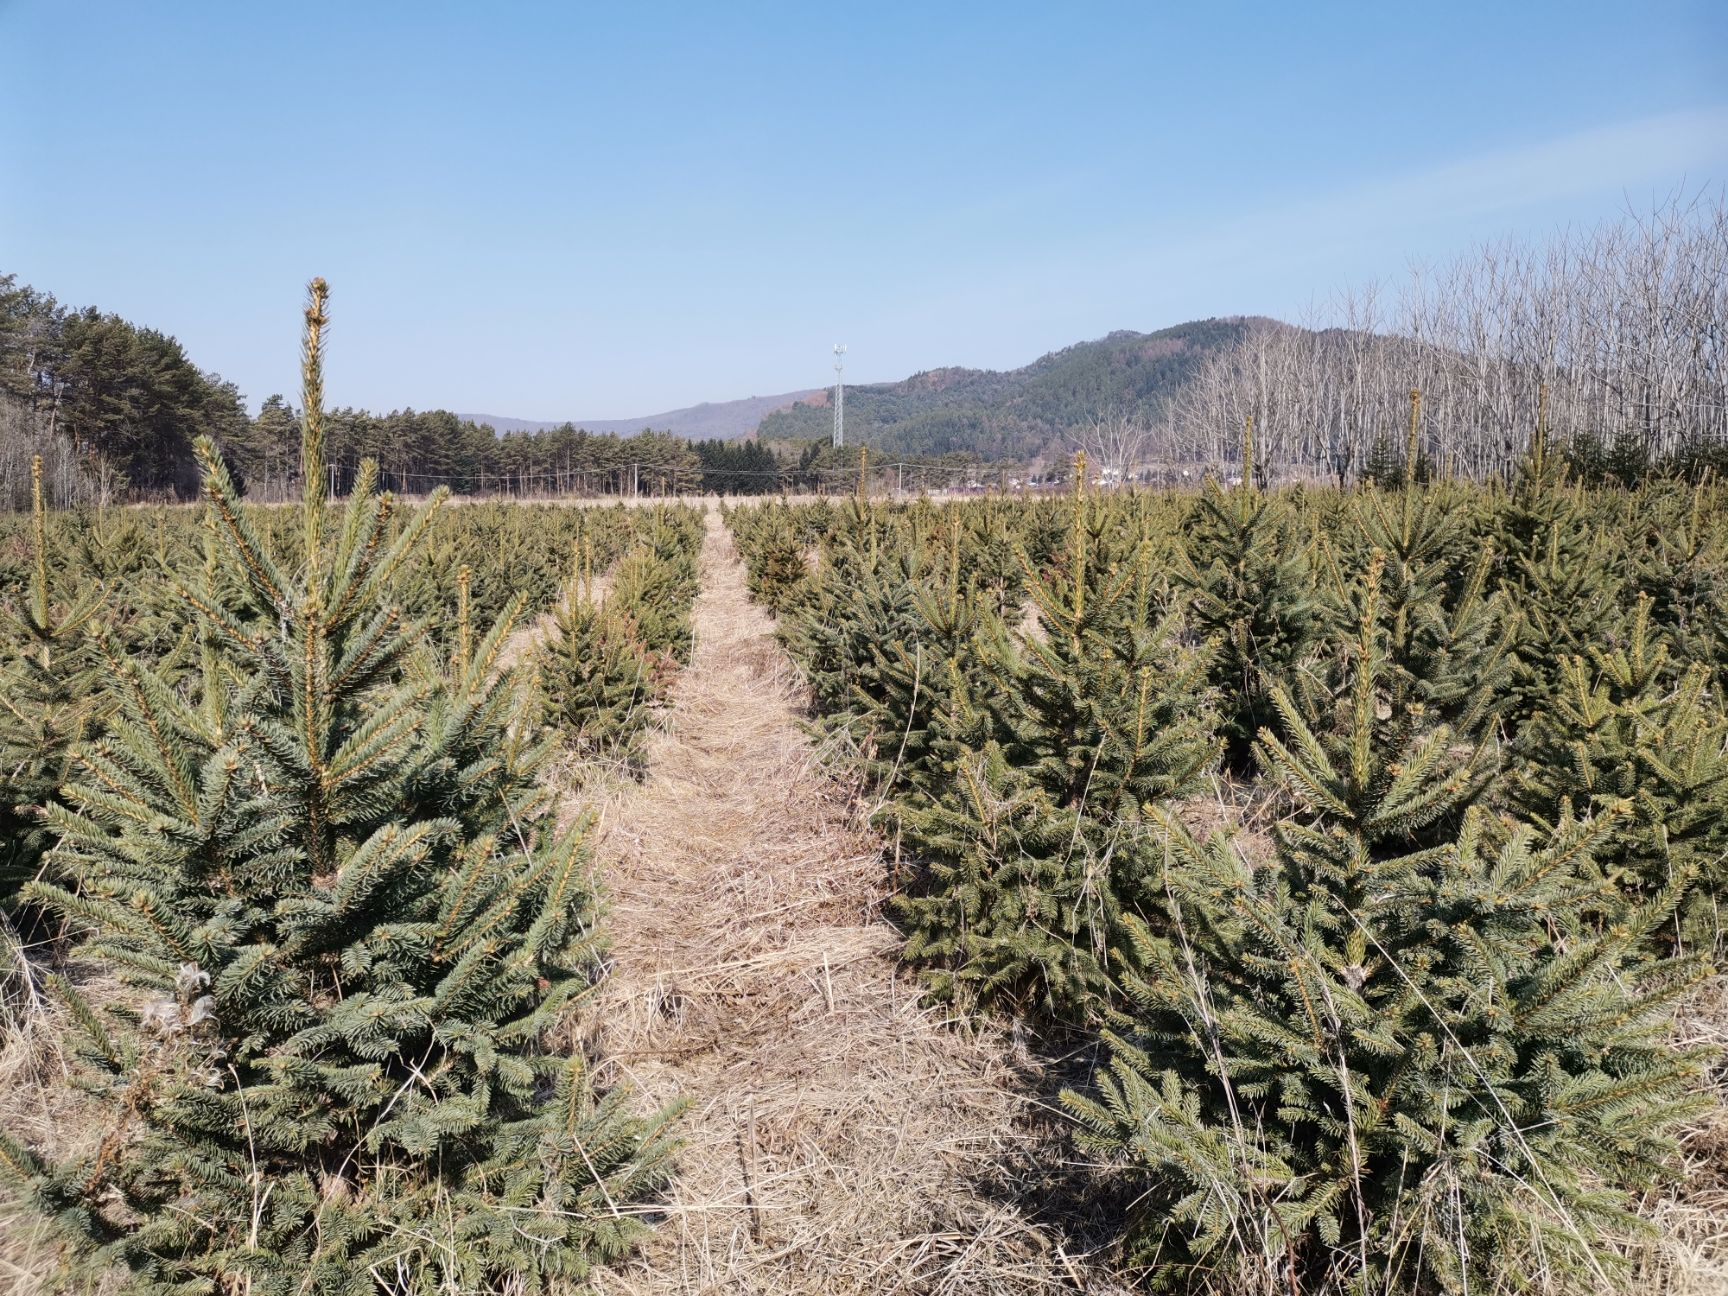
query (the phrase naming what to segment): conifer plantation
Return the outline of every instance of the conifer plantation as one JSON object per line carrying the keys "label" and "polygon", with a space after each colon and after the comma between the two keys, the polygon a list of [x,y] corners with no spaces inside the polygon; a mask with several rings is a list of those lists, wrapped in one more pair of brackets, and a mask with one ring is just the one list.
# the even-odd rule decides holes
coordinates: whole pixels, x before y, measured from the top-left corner
{"label": "conifer plantation", "polygon": [[1728,726],[1720,682],[1728,528],[1717,484],[1583,485],[1539,424],[1520,468],[1502,485],[1444,478],[1422,456],[1420,400],[1412,392],[1408,441],[1355,489],[1267,488],[1249,421],[1236,485],[1207,480],[1198,493],[1094,492],[1082,457],[1067,500],[745,505],[729,511],[756,597],[779,614],[781,640],[804,669],[839,774],[857,781],[888,848],[886,907],[929,994],[983,1024],[1005,1020],[1043,1051],[1083,1174],[1080,1234],[1128,1285],[1220,1296],[1645,1291],[1671,1287],[1652,1204],[1712,1191],[1723,1172],[1684,1150],[1720,1127],[1721,1055],[1706,1044],[1724,947],[1723,832]]}
{"label": "conifer plantation", "polygon": [[1728,1296],[1728,0],[1454,5],[226,5],[0,2],[7,129],[1,135],[0,436],[0,1296]]}
{"label": "conifer plantation", "polygon": [[[858,489],[841,498],[723,505],[402,504],[372,466],[287,508],[244,503],[220,446],[197,440],[198,504],[90,512],[34,506],[0,521],[0,999],[8,1073],[51,1122],[0,1129],[0,1264],[27,1233],[31,1290],[212,1293],[815,1290],[1188,1292],[1198,1296],[1479,1296],[1709,1290],[1697,1274],[1728,1273],[1721,1010],[1728,878],[1728,496],[1716,481],[1594,475],[1541,418],[1505,479],[1448,477],[1426,452],[1420,394],[1409,392],[1405,431],[1356,486],[1280,485],[1248,419],[1235,472],[1187,491],[1110,487],[1080,453],[1060,494],[876,500],[859,454]],[[307,311],[300,477],[326,481],[322,381],[327,293],[315,281]]]}

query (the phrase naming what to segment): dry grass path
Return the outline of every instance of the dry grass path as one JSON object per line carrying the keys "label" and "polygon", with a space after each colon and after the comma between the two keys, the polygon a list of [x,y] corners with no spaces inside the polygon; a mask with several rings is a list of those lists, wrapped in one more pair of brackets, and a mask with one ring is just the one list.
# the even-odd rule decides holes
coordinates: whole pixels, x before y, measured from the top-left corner
{"label": "dry grass path", "polygon": [[644,782],[614,788],[601,799],[598,854],[616,963],[592,1017],[603,1033],[593,1044],[653,1102],[686,1101],[679,1169],[665,1217],[638,1258],[600,1281],[605,1293],[1049,1292],[1082,1290],[1089,1277],[1025,1213],[1013,1194],[982,1189],[1028,1153],[1029,1098],[1004,1040],[948,1026],[895,968],[896,932],[875,911],[882,875],[875,841],[857,831],[843,793],[822,771],[797,721],[799,688],[764,612],[748,602],[741,565],[716,511],[708,513],[693,662],[682,675]]}

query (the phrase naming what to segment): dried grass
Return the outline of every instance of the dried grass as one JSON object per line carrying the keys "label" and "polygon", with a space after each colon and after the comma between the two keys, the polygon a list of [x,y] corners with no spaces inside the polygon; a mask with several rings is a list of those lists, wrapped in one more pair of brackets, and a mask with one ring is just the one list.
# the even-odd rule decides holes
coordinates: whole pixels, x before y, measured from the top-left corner
{"label": "dried grass", "polygon": [[1215,771],[1209,776],[1205,787],[1170,805],[1173,815],[1190,834],[1203,841],[1218,835],[1229,835],[1243,858],[1256,868],[1268,866],[1276,859],[1276,843],[1272,832],[1281,812],[1288,804],[1288,794],[1275,783],[1238,778],[1225,771]]}
{"label": "dried grass", "polygon": [[1681,1181],[1665,1190],[1646,1194],[1639,1212],[1654,1230],[1650,1238],[1631,1252],[1634,1269],[1630,1290],[1658,1292],[1671,1296],[1728,1296],[1728,976],[1717,976],[1689,998],[1676,1015],[1675,1037],[1683,1046],[1709,1046],[1721,1051],[1712,1079],[1717,1105],[1697,1119],[1681,1136]]}
{"label": "dried grass", "polygon": [[[93,1152],[108,1132],[108,1116],[90,1096],[71,1083],[72,1064],[67,1043],[77,1029],[60,1002],[49,996],[23,1021],[0,1037],[0,1126],[9,1135],[56,1158],[68,1159]],[[33,1204],[0,1190],[0,1291],[16,1296],[45,1296],[60,1289],[54,1284],[63,1243]],[[79,984],[83,997],[100,1006],[121,996],[124,990],[97,966],[75,962],[62,970]],[[89,1296],[100,1296],[123,1289],[123,1275],[112,1273]]]}
{"label": "dried grass", "polygon": [[896,969],[897,935],[876,911],[884,874],[877,841],[864,833],[797,723],[800,688],[775,642],[767,615],[749,603],[731,541],[710,512],[693,662],[678,682],[665,731],[651,741],[649,775],[641,784],[611,782],[598,802],[598,846],[615,960],[592,1016],[600,1032],[588,1045],[652,1103],[686,1100],[679,1171],[658,1229],[639,1257],[598,1282],[604,1293],[1007,1293],[1114,1290],[1097,1267],[1069,1254],[1028,1199],[1041,1161],[1062,1155],[1051,1124],[1043,1119],[1032,1062],[995,1028],[962,1027],[925,1003]]}

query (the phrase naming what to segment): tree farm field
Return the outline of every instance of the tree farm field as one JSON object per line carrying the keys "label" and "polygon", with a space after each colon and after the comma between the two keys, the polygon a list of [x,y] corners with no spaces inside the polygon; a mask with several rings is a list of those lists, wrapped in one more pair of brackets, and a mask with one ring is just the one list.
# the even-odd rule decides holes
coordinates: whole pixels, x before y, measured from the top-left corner
{"label": "tree farm field", "polygon": [[1232,315],[1076,343],[1011,371],[948,367],[846,389],[839,345],[833,389],[686,406],[635,432],[405,408],[381,415],[327,399],[332,291],[313,278],[301,309],[299,395],[248,405],[169,336],[0,277],[0,919],[0,1289],[22,1293],[417,1296],[1180,1293],[1184,1296],[1717,1296],[1728,1291],[1728,330],[1728,208],[1707,198],[1464,255],[1395,297],[1349,294],[1331,326]]}
{"label": "tree farm field", "polygon": [[[866,472],[844,497],[590,505],[398,500],[364,467],[349,494],[259,509],[207,447],[198,506],[20,514],[8,528],[7,760],[19,806],[9,824],[4,1265],[18,1289],[405,1290],[1128,1291],[1159,1282],[1201,1292],[1711,1290],[1723,1272],[1722,990],[1724,517],[1719,486],[1666,479],[1586,488],[1540,431],[1507,482],[1419,476],[1415,419],[1400,476],[1348,488],[1270,486],[1250,428],[1235,485],[1105,490],[1080,453],[1060,495],[879,499]],[[308,307],[308,370],[321,362],[317,284]],[[320,479],[317,413],[305,420],[307,480]]]}

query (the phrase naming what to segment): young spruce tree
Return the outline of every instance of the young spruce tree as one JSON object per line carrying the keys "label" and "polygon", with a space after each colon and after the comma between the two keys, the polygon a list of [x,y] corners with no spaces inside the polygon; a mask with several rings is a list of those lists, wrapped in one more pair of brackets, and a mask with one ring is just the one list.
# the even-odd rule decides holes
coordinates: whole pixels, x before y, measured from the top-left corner
{"label": "young spruce tree", "polygon": [[537,657],[546,715],[572,750],[582,757],[612,757],[632,771],[642,767],[643,741],[664,695],[670,660],[651,652],[642,640],[637,623],[622,598],[596,596],[592,572],[592,549],[586,543],[567,596],[553,615],[553,629],[540,646]]}
{"label": "young spruce tree", "polygon": [[1596,864],[1632,896],[1645,899],[1678,887],[1684,894],[1670,934],[1709,950],[1718,944],[1728,919],[1723,909],[1728,900],[1728,717],[1709,687],[1710,669],[1694,663],[1674,682],[1667,647],[1652,630],[1652,599],[1640,595],[1617,648],[1591,647],[1587,658],[1566,658],[1553,699],[1521,733],[1510,799],[1523,814],[1541,823],[1553,823],[1568,815],[1602,814],[1624,804],[1629,812],[1615,815],[1607,842],[1595,853]]}
{"label": "young spruce tree", "polygon": [[1088,1023],[1114,994],[1110,963],[1127,915],[1163,901],[1141,822],[1142,807],[1189,792],[1216,755],[1202,656],[1177,646],[1170,621],[1148,622],[1151,578],[1144,557],[1094,585],[1083,459],[1077,469],[1069,547],[1062,571],[1026,574],[1039,629],[995,638],[983,664],[988,676],[975,698],[952,666],[939,752],[955,773],[934,797],[904,797],[888,809],[901,846],[919,866],[917,877],[895,906],[907,931],[906,957],[925,964],[936,989],[1070,1027]]}
{"label": "young spruce tree", "polygon": [[[627,1207],[665,1177],[661,1121],[630,1117],[621,1092],[599,1093],[585,1058],[546,1051],[545,1041],[598,976],[595,904],[579,832],[559,833],[517,676],[497,664],[512,615],[477,637],[462,610],[450,657],[434,660],[383,596],[393,572],[413,556],[435,501],[391,538],[393,504],[366,465],[335,536],[327,534],[321,414],[326,287],[315,279],[306,313],[303,565],[286,569],[242,510],[215,447],[200,442],[211,551],[204,579],[180,583],[181,614],[203,650],[195,685],[185,694],[117,655],[108,664],[124,706],[106,741],[83,750],[65,810],[54,813],[56,880],[28,892],[91,933],[87,949],[138,991],[129,1009],[100,1014],[73,996],[105,1129],[92,1153],[51,1164],[10,1136],[0,1138],[0,1171],[21,1180],[72,1243],[71,1262],[129,1268],[137,1291],[269,1294],[568,1290],[628,1246],[640,1227]],[[236,613],[212,597],[219,580],[244,591]]]}
{"label": "young spruce tree", "polygon": [[946,573],[940,581],[913,578],[904,583],[916,620],[907,638],[863,641],[871,656],[854,687],[853,706],[859,709],[868,737],[864,766],[872,783],[900,799],[934,800],[954,785],[956,745],[973,732],[970,705],[982,680],[985,643],[1001,628],[973,586],[960,578],[962,536],[952,526],[945,535]]}
{"label": "young spruce tree", "polygon": [[1220,725],[1228,762],[1238,770],[1250,766],[1253,739],[1259,728],[1279,723],[1269,692],[1275,684],[1286,684],[1324,628],[1324,612],[1313,592],[1313,576],[1307,555],[1285,504],[1256,488],[1251,420],[1245,428],[1242,483],[1226,491],[1209,476],[1187,529],[1185,554],[1174,575],[1180,591],[1189,600],[1191,621],[1212,649],[1208,679],[1219,693]]}
{"label": "young spruce tree", "polygon": [[1502,719],[1514,734],[1553,699],[1560,685],[1560,667],[1570,656],[1582,656],[1599,637],[1601,625],[1613,622],[1622,600],[1622,575],[1616,568],[1631,556],[1612,552],[1608,539],[1593,526],[1565,479],[1564,466],[1548,446],[1544,429],[1539,426],[1497,523],[1496,553],[1501,554],[1500,588],[1520,622],[1513,654],[1513,677]]}
{"label": "young spruce tree", "polygon": [[41,465],[39,456],[32,463],[31,565],[27,595],[21,607],[0,608],[0,915],[11,908],[23,883],[36,873],[47,839],[43,808],[57,798],[68,771],[71,753],[100,711],[98,658],[91,650],[89,627],[101,604],[100,592],[89,592],[70,605],[55,601],[51,585]]}
{"label": "young spruce tree", "polygon": [[1666,1010],[1708,970],[1693,961],[1652,959],[1643,941],[1675,900],[1672,891],[1600,928],[1590,920],[1602,890],[1583,863],[1605,841],[1615,809],[1587,823],[1566,818],[1549,834],[1496,819],[1478,805],[1482,768],[1442,725],[1385,715],[1393,690],[1371,587],[1363,596],[1347,708],[1336,729],[1315,732],[1278,688],[1286,740],[1262,732],[1260,757],[1295,793],[1300,811],[1277,830],[1275,860],[1253,868],[1225,837],[1199,843],[1166,814],[1171,922],[1161,930],[1132,918],[1127,1000],[1106,1037],[1113,1055],[1092,1096],[1065,1095],[1092,1149],[1129,1169],[1135,1194],[1128,1243],[1167,1287],[1195,1292],[1284,1291],[1311,1296],[1601,1290],[1610,1286],[1604,1239],[1637,1229],[1623,1190],[1657,1178],[1672,1147],[1664,1132],[1693,1105],[1707,1056],[1667,1044]]}
{"label": "young spruce tree", "polygon": [[842,506],[822,545],[820,565],[799,584],[790,600],[779,609],[781,638],[807,675],[819,712],[858,729],[860,738],[867,738],[865,715],[878,695],[877,678],[883,646],[917,642],[922,624],[915,603],[917,584],[927,565],[927,556],[916,543],[896,544],[872,506],[855,497]]}
{"label": "young spruce tree", "polygon": [[[1419,394],[1414,391],[1403,473],[1394,492],[1368,491],[1361,496],[1360,529],[1373,579],[1342,582],[1338,600],[1354,620],[1361,616],[1363,598],[1372,596],[1383,635],[1384,665],[1389,684],[1386,704],[1395,715],[1415,709],[1430,725],[1443,723],[1462,735],[1475,738],[1494,723],[1511,682],[1515,620],[1505,614],[1501,594],[1487,592],[1494,552],[1472,540],[1467,503],[1446,484],[1426,486],[1417,479]],[[1302,703],[1310,681],[1352,649],[1348,639],[1333,644],[1329,662],[1296,675],[1291,692]]]}

